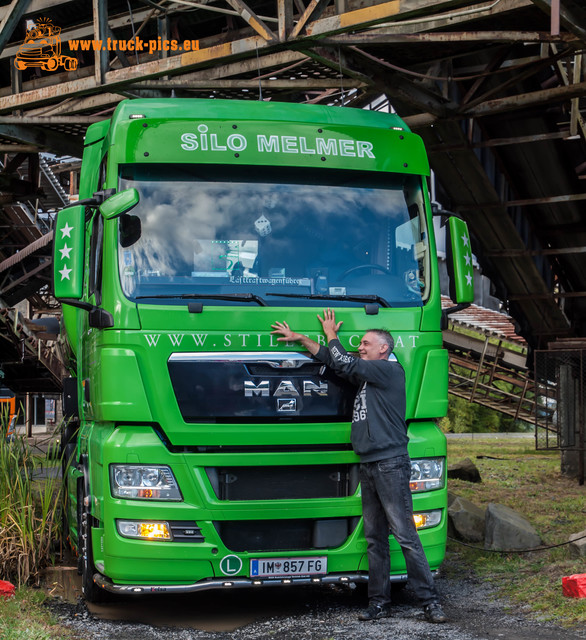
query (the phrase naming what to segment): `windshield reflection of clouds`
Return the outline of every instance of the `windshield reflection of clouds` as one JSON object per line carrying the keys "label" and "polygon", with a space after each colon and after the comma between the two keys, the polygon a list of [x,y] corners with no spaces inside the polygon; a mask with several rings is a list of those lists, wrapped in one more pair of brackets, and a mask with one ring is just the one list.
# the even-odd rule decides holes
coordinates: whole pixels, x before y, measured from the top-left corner
{"label": "windshield reflection of clouds", "polygon": [[[411,304],[421,304],[421,286],[405,290],[406,272],[414,272],[416,281],[424,282],[423,261],[416,259],[414,248],[423,238],[413,237],[421,224],[411,224],[403,190],[397,190],[320,185],[151,181],[122,180],[121,188],[133,186],[140,190],[140,203],[131,213],[141,218],[142,230],[140,239],[130,247],[120,250],[121,278],[126,295],[131,297],[169,294],[251,292],[263,296],[268,292],[338,295],[376,294]],[[272,298],[269,303],[282,304],[282,299]]]}

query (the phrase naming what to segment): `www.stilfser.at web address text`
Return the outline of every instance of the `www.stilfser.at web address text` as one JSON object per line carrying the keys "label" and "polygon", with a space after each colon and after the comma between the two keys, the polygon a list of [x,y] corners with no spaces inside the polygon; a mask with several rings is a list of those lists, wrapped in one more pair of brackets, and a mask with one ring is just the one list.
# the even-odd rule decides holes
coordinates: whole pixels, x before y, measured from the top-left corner
{"label": "www.stilfser.at web address text", "polygon": [[182,41],[172,40],[167,40],[161,38],[146,40],[137,37],[129,40],[121,40],[109,38],[105,40],[69,40],[67,43],[71,52],[82,51],[95,51],[134,52],[147,52],[151,54],[158,51],[175,52],[195,51],[199,50],[199,40],[186,40]]}

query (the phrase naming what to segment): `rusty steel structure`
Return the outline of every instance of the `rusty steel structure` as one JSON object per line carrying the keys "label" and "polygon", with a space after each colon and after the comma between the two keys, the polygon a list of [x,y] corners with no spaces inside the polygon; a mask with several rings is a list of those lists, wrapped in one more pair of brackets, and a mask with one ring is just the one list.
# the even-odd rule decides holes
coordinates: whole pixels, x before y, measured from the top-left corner
{"label": "rusty steel structure", "polygon": [[[541,389],[535,385],[527,365],[528,344],[516,334],[511,317],[501,313],[472,305],[467,308],[450,315],[447,328],[443,332],[443,342],[449,353],[449,388],[452,395],[480,404],[505,414],[517,421],[533,424],[543,417],[537,411]],[[449,306],[448,301],[444,301],[444,306]]]}
{"label": "rusty steel structure", "polygon": [[540,350],[536,352],[534,379],[540,387],[539,405],[537,412],[538,419],[536,432],[538,448],[549,449],[561,449],[562,457],[562,472],[568,475],[577,477],[580,484],[584,484],[586,472],[586,340],[559,340],[552,344],[548,350]]}
{"label": "rusty steel structure", "polygon": [[[120,100],[137,97],[208,97],[288,101],[395,110],[425,140],[433,170],[432,195],[439,208],[457,212],[470,224],[475,255],[526,346],[523,366],[512,366],[491,354],[494,339],[476,341],[474,371],[455,365],[452,389],[478,402],[486,381],[515,377],[512,395],[532,396],[533,354],[559,338],[586,338],[586,123],[584,113],[586,94],[586,5],[578,0],[246,0],[0,0],[0,307],[11,309],[27,300],[37,320],[58,311],[50,297],[50,237],[53,213],[77,192],[79,158],[87,125],[108,117]],[[0,364],[17,359],[19,339],[12,320],[0,326]],[[39,51],[31,43],[30,30],[41,23],[56,25],[61,47]],[[524,416],[529,407],[502,396],[500,406]],[[446,342],[455,363],[467,346]],[[13,368],[14,385],[28,386]]]}

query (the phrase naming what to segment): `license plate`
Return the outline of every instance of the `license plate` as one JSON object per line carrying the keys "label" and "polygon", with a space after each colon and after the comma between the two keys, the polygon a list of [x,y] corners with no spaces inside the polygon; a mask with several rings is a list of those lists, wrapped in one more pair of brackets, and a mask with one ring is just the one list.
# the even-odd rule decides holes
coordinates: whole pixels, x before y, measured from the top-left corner
{"label": "license plate", "polygon": [[327,573],[327,557],[298,557],[296,558],[271,558],[251,559],[250,564],[250,577],[290,577],[301,576],[322,575]]}

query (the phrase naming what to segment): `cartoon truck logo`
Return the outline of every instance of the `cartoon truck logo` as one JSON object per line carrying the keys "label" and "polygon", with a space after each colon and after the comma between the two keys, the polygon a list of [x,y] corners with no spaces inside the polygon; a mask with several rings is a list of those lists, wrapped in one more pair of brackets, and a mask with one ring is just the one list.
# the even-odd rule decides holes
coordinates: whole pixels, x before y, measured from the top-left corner
{"label": "cartoon truck logo", "polygon": [[55,71],[60,65],[67,71],[76,70],[78,63],[77,59],[61,54],[61,28],[52,24],[49,20],[41,20],[27,30],[24,42],[18,49],[14,63],[16,68],[21,71],[29,67],[39,67],[47,71]]}

